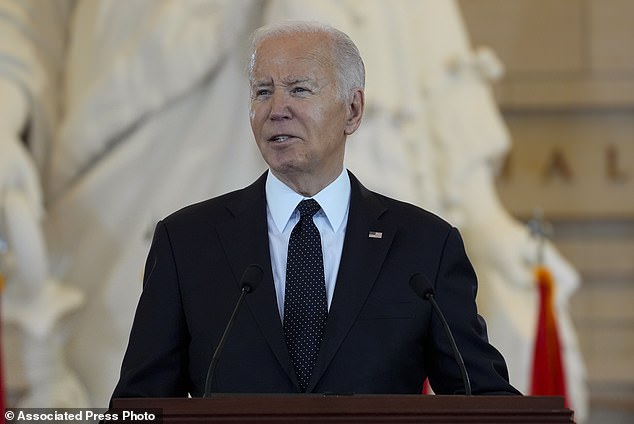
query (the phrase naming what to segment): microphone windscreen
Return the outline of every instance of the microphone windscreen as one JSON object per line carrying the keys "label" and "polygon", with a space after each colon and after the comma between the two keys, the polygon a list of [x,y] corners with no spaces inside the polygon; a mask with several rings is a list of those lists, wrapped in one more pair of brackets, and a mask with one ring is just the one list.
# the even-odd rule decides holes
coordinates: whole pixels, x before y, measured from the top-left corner
{"label": "microphone windscreen", "polygon": [[429,295],[434,296],[434,291],[432,285],[428,278],[422,273],[414,273],[410,279],[409,283],[411,288],[417,295],[423,299],[427,299]]}
{"label": "microphone windscreen", "polygon": [[260,265],[252,264],[247,266],[245,270],[241,279],[240,284],[241,289],[247,287],[249,292],[254,292],[263,278],[263,271]]}

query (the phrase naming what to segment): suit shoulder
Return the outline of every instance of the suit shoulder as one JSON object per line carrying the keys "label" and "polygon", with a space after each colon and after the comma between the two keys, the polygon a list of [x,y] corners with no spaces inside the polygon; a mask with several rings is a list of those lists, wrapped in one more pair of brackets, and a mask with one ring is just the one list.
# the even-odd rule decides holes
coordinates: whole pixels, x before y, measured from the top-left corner
{"label": "suit shoulder", "polygon": [[213,214],[215,210],[222,209],[223,205],[225,205],[227,201],[235,196],[240,190],[228,193],[212,198],[197,202],[183,207],[171,213],[163,219],[164,222],[169,223],[177,222],[183,220],[187,220],[200,215],[204,215],[208,216],[210,212]]}
{"label": "suit shoulder", "polygon": [[432,212],[416,205],[384,195],[366,188],[356,177],[353,173],[349,172],[352,186],[353,198],[359,199],[358,201],[365,208],[369,208],[371,214],[375,214],[382,219],[394,220],[399,224],[405,224],[410,227],[415,226],[422,226],[428,228],[434,228],[440,230],[448,231],[454,228],[449,222]]}
{"label": "suit shoulder", "polygon": [[428,210],[413,204],[399,200],[377,193],[372,192],[386,207],[388,213],[394,214],[396,218],[405,220],[408,222],[415,222],[428,225],[432,225],[440,228],[449,229],[453,228],[453,225],[438,215]]}
{"label": "suit shoulder", "polygon": [[243,208],[247,207],[257,199],[257,188],[252,185],[241,189],[236,190],[186,206],[170,214],[161,221],[166,224],[172,226],[179,226],[186,223],[190,225],[202,222],[218,222],[228,218],[237,213]]}

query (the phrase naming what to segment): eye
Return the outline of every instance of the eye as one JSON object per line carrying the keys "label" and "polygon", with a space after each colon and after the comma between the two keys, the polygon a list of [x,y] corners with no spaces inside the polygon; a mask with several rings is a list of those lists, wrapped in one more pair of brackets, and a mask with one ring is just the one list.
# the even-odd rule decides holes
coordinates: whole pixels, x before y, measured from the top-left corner
{"label": "eye", "polygon": [[271,92],[270,89],[266,88],[255,89],[253,96],[255,98],[259,98],[264,97],[270,95]]}
{"label": "eye", "polygon": [[295,86],[291,91],[291,93],[295,94],[299,94],[311,92],[310,91],[308,88],[299,86]]}

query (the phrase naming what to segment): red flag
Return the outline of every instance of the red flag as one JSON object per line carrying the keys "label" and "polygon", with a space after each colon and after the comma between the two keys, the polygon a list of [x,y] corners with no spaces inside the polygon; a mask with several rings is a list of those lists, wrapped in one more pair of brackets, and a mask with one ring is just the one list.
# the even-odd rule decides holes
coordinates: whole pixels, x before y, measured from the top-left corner
{"label": "red flag", "polygon": [[424,385],[423,387],[422,394],[426,395],[435,394],[433,391],[429,382],[429,379],[425,379]]}
{"label": "red flag", "polygon": [[563,364],[560,340],[554,306],[554,283],[552,275],[546,267],[540,266],[535,269],[537,287],[539,292],[539,311],[534,349],[531,389],[531,395],[554,396],[563,396],[568,404],[566,393],[565,374]]}

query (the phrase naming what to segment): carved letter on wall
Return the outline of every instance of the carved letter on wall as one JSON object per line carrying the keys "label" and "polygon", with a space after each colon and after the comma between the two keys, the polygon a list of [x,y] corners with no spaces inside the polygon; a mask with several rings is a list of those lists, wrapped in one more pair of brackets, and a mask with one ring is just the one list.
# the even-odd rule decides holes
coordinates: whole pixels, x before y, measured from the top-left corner
{"label": "carved letter on wall", "polygon": [[550,180],[555,177],[559,177],[568,182],[572,181],[573,175],[570,167],[567,162],[564,155],[559,149],[555,149],[552,153],[550,157],[547,165],[543,174],[544,180]]}
{"label": "carved letter on wall", "polygon": [[611,145],[606,148],[606,172],[607,176],[610,181],[619,183],[624,182],[628,180],[628,175],[621,169],[619,169],[618,158],[618,151],[614,145]]}

